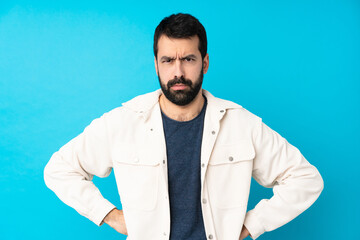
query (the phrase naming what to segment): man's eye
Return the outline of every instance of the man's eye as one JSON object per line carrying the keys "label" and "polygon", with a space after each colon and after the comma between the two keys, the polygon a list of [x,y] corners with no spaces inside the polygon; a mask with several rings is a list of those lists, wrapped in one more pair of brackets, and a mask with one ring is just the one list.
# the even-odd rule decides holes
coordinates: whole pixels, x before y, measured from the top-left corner
{"label": "man's eye", "polygon": [[169,63],[172,62],[172,59],[166,59],[161,62],[165,63]]}
{"label": "man's eye", "polygon": [[190,62],[194,60],[195,59],[191,58],[188,57],[186,58],[185,59],[186,62]]}

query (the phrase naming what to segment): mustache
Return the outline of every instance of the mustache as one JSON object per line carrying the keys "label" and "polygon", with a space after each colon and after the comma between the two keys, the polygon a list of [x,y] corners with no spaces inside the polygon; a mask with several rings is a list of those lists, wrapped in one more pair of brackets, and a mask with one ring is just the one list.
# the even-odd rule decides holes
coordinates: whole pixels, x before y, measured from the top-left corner
{"label": "mustache", "polygon": [[177,77],[173,79],[168,81],[167,86],[169,88],[170,88],[175,85],[178,84],[183,84],[191,87],[192,85],[192,81],[184,78],[184,77],[177,78]]}

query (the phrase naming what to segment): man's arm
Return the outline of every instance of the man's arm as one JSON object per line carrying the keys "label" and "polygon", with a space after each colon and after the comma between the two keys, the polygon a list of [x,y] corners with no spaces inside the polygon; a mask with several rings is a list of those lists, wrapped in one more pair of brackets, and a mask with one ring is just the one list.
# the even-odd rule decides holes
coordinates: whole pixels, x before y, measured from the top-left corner
{"label": "man's arm", "polygon": [[319,196],[323,188],[323,180],[317,169],[306,160],[297,148],[288,143],[285,139],[266,125],[259,119],[258,126],[254,136],[254,143],[256,154],[253,167],[253,176],[256,181],[263,186],[268,187],[272,187],[274,195],[271,199],[264,199],[259,202],[254,209],[247,213],[244,224],[250,233],[253,239],[255,239],[266,231],[271,231],[289,222],[312,205]]}
{"label": "man's arm", "polygon": [[123,210],[119,210],[115,208],[107,214],[103,221],[104,222],[120,233],[126,235],[128,235],[124,217],[123,212]]}
{"label": "man's arm", "polygon": [[239,240],[242,240],[249,236],[250,236],[250,235],[248,230],[245,226],[244,224],[240,235]]}
{"label": "man's arm", "polygon": [[100,226],[104,218],[115,206],[103,197],[97,187],[93,184],[92,180],[94,175],[101,177],[105,177],[109,175],[112,169],[112,166],[109,147],[110,147],[109,137],[105,115],[100,118],[96,119],[79,135],[66,144],[57,152],[53,154],[44,171],[44,179],[47,186],[56,193],[57,196],[65,203],[73,208],[82,215],[88,218],[96,224]]}

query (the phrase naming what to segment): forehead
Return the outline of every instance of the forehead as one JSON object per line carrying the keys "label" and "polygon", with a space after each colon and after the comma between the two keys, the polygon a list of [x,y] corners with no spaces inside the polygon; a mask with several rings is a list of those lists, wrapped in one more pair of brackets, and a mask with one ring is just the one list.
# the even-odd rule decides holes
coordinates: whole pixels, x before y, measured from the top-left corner
{"label": "forehead", "polygon": [[181,39],[174,38],[170,38],[165,35],[163,35],[159,38],[158,45],[158,57],[164,56],[183,55],[193,54],[196,55],[201,55],[200,51],[199,50],[199,40],[198,36],[194,36],[189,38]]}

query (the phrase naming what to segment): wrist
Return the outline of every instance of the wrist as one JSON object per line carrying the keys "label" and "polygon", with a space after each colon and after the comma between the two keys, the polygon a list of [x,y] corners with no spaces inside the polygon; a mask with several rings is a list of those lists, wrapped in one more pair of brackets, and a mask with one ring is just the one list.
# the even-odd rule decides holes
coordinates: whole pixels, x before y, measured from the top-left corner
{"label": "wrist", "polygon": [[111,226],[113,222],[115,222],[117,219],[117,217],[120,212],[117,208],[112,209],[108,214],[107,214],[103,220],[103,222]]}

